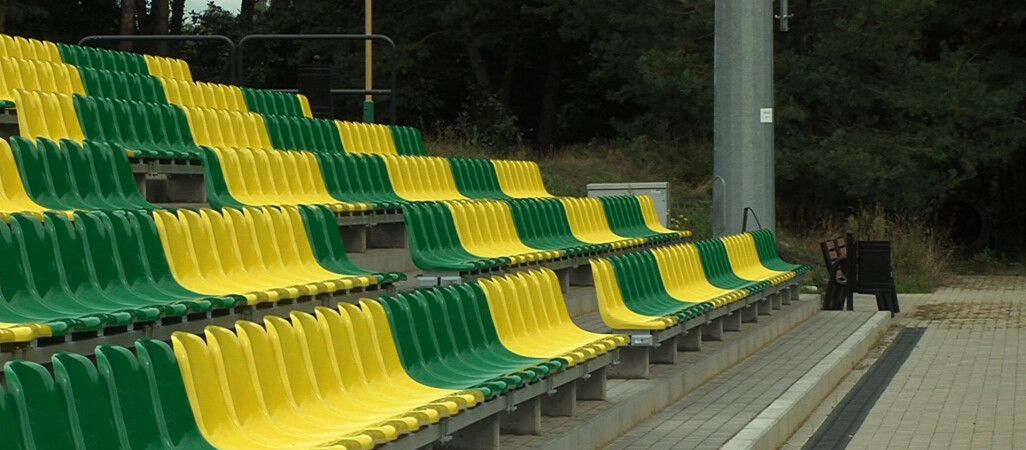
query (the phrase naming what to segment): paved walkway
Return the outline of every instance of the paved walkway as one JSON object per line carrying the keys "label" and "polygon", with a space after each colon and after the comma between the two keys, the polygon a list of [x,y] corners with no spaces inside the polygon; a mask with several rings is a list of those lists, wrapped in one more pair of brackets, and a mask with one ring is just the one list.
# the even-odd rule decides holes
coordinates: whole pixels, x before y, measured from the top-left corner
{"label": "paved walkway", "polygon": [[962,278],[958,284],[931,295],[905,297],[907,308],[901,323],[907,326],[928,327],[922,339],[870,413],[850,444],[851,449],[908,448],[1009,448],[1026,446],[1026,402],[1016,402],[1020,395],[1026,395],[1026,277],[974,278]]}
{"label": "paved walkway", "polygon": [[[884,449],[950,448],[957,449],[1026,448],[1026,402],[1016,401],[1026,396],[1026,276],[1013,277],[961,277],[954,285],[929,294],[899,296],[904,313],[896,317],[897,325],[911,327],[927,327],[923,337],[870,412],[848,446],[849,449]],[[784,448],[796,449],[802,446],[825,416],[861,375],[857,369],[793,437]],[[867,299],[857,302],[857,309],[874,309],[875,301]],[[860,365],[863,373],[868,363]]]}
{"label": "paved walkway", "polygon": [[674,404],[652,416],[612,443],[608,448],[624,449],[717,448],[724,444],[872,316],[872,313],[821,312],[780,338],[773,345],[754,355],[704,385]]}

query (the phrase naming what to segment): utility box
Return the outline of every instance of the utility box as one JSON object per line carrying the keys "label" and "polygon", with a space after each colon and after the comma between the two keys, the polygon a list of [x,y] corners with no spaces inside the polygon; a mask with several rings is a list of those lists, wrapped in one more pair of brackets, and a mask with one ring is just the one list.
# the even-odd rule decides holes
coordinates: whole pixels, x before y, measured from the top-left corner
{"label": "utility box", "polygon": [[668,213],[669,197],[669,182],[636,182],[632,183],[591,183],[587,185],[588,197],[602,197],[632,195],[647,195],[652,197],[658,219],[663,226],[668,227],[669,221]]}

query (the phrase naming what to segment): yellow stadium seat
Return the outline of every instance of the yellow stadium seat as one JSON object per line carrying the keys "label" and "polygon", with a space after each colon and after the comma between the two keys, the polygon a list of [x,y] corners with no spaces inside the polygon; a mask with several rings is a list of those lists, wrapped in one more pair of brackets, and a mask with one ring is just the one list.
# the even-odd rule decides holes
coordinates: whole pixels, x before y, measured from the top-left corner
{"label": "yellow stadium seat", "polygon": [[692,244],[684,244],[658,248],[651,250],[658,264],[661,279],[667,292],[675,298],[690,302],[699,302],[706,301],[710,302],[716,307],[720,307],[743,298],[748,295],[747,291],[722,289],[711,284],[708,280],[703,269],[697,248]]}
{"label": "yellow stadium seat", "polygon": [[557,355],[571,365],[581,363],[626,344],[629,339],[625,336],[593,333],[580,329],[569,318],[555,273],[546,268],[507,276],[480,280],[479,284],[484,292],[502,345],[517,353],[527,356],[550,358]]}
{"label": "yellow stadium seat", "polygon": [[785,272],[768,269],[760,262],[754,240],[750,234],[744,233],[740,234],[722,237],[720,239],[724,244],[732,270],[740,278],[751,280],[761,280],[770,281],[774,286],[794,278],[795,274],[791,271]]}
{"label": "yellow stadium seat", "polygon": [[[312,110],[311,109],[308,98],[302,94],[297,94],[304,117],[313,118]],[[241,90],[240,95],[241,97]]]}
{"label": "yellow stadium seat", "polygon": [[521,161],[492,160],[502,191],[513,198],[529,198],[552,197],[544,186],[538,166],[535,162]]}
{"label": "yellow stadium seat", "polygon": [[563,252],[556,250],[539,250],[526,246],[517,235],[510,211],[505,203],[497,201],[466,201],[464,202],[447,202],[446,205],[450,211],[462,246],[470,253],[484,258],[509,257],[513,263],[520,264],[560,258]]}
{"label": "yellow stadium seat", "polygon": [[609,225],[601,203],[597,198],[580,198],[560,197],[559,199],[566,211],[571,230],[577,239],[587,243],[596,244],[609,243],[615,248],[624,248],[644,244],[644,239],[636,238],[625,238],[613,233]]}
{"label": "yellow stadium seat", "polygon": [[292,312],[290,321],[272,315],[265,318],[263,326],[247,321],[237,321],[234,331],[212,325],[205,330],[206,340],[188,333],[175,333],[172,338],[175,353],[183,373],[183,380],[201,432],[210,443],[220,448],[306,448],[311,447],[370,448],[439,421],[483,400],[479,391],[462,392],[424,386],[408,376],[401,366],[388,323],[381,308],[373,301],[361,301],[362,308],[341,303],[339,309],[317,308],[315,314]]}
{"label": "yellow stadium seat", "polygon": [[19,108],[19,132],[21,136],[34,139],[41,137],[55,141],[67,139],[80,143],[85,139],[75,111],[73,100],[69,95],[35,92],[17,89],[14,93],[14,99]]}
{"label": "yellow stadium seat", "polygon": [[6,140],[0,139],[0,189],[0,214],[4,215],[15,212],[24,212],[31,213],[42,219],[41,213],[48,210],[37,204],[29,197],[25,188],[15,159],[9,144]]}
{"label": "yellow stadium seat", "polygon": [[406,201],[438,201],[467,199],[459,191],[455,184],[451,167],[444,158],[430,157],[400,156],[389,154],[381,155],[385,163],[394,192]]}
{"label": "yellow stadium seat", "polygon": [[680,231],[668,229],[662,225],[659,221],[653,201],[651,197],[647,195],[638,195],[637,197],[644,220],[649,229],[659,233],[674,233],[678,234],[682,237],[688,237],[692,235],[691,231]]}
{"label": "yellow stadium seat", "polygon": [[590,264],[594,280],[600,315],[604,323],[612,329],[633,330],[661,330],[671,327],[678,322],[673,316],[658,317],[639,314],[629,309],[625,304],[613,270],[611,264],[603,259],[592,259]]}

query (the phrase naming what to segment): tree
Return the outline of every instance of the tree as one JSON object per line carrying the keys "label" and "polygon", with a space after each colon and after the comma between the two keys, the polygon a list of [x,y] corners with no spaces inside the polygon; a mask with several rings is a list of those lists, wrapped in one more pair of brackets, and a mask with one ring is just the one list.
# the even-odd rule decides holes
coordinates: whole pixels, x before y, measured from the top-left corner
{"label": "tree", "polygon": [[182,34],[185,0],[171,0],[170,5],[169,34]]}
{"label": "tree", "polygon": [[[121,8],[120,31],[120,35],[130,35],[135,34],[136,26],[136,4],[135,0],[121,0]],[[119,48],[124,51],[131,51],[132,47],[132,42],[127,41],[123,41],[119,44]]]}
{"label": "tree", "polygon": [[[167,35],[169,28],[169,0],[152,0],[153,31],[151,32],[155,35]],[[158,41],[154,47],[154,53],[160,55],[167,55],[169,46],[167,41]]]}
{"label": "tree", "polygon": [[242,0],[239,18],[240,25],[244,27],[248,27],[252,26],[253,22],[254,13],[257,0]]}

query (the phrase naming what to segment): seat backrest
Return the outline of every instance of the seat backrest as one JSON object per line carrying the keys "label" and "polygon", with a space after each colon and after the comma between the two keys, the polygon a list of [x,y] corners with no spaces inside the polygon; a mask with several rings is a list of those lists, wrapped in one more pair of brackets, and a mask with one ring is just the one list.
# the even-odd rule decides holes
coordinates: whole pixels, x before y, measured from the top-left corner
{"label": "seat backrest", "polygon": [[76,434],[80,435],[80,430],[73,429],[69,414],[68,404],[64,393],[59,390],[48,370],[39,364],[23,361],[8,361],[3,369],[10,399],[19,418],[23,434],[28,448],[48,448],[59,449],[76,447]]}

